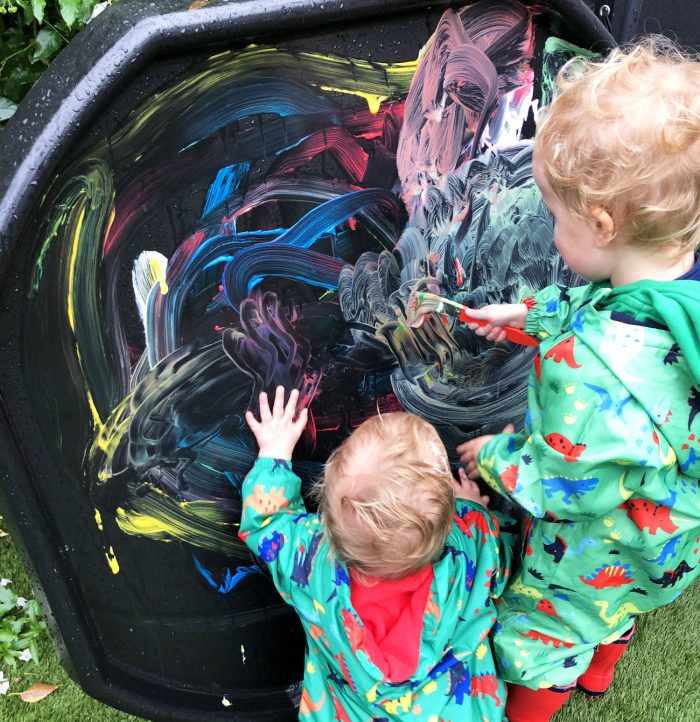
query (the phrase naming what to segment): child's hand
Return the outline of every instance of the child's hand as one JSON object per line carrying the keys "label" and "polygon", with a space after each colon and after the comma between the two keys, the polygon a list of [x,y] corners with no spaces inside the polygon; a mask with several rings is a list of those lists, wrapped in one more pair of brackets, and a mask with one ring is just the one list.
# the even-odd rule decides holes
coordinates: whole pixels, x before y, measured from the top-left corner
{"label": "child's hand", "polygon": [[469,309],[468,313],[471,317],[490,322],[485,326],[480,326],[474,323],[466,323],[478,336],[485,336],[488,341],[501,342],[507,338],[502,326],[513,326],[521,329],[525,328],[525,320],[529,309],[525,303],[520,304],[490,304],[478,309]]}
{"label": "child's hand", "polygon": [[277,386],[273,407],[270,411],[267,395],[264,391],[259,396],[260,414],[260,421],[256,420],[253,412],[247,411],[245,415],[246,420],[256,438],[259,448],[259,457],[265,457],[278,459],[291,460],[293,450],[307,423],[309,411],[305,408],[301,410],[295,422],[294,418],[299,394],[297,389],[292,390],[286,407],[284,405],[285,387]]}
{"label": "child's hand", "polygon": [[[484,435],[475,438],[460,445],[456,449],[460,456],[460,460],[465,466],[467,476],[471,479],[477,479],[481,477],[476,462],[479,452],[486,443],[494,437],[494,435]],[[502,433],[513,433],[514,429],[513,424],[507,424]]]}
{"label": "child's hand", "polygon": [[462,499],[475,502],[485,507],[488,507],[489,497],[482,494],[477,484],[469,479],[465,472],[461,467],[458,471],[459,475],[459,482],[453,479],[453,486],[456,497]]}

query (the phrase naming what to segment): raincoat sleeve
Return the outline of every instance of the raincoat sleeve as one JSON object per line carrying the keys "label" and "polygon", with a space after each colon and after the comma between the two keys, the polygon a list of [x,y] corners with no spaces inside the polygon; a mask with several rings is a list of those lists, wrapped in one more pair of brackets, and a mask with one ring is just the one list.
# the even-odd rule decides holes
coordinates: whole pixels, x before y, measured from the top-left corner
{"label": "raincoat sleeve", "polygon": [[284,594],[307,587],[316,556],[324,536],[317,515],[308,514],[300,493],[301,479],[291,471],[291,461],[268,458],[259,458],[242,484],[243,504],[239,536],[254,554],[267,563],[277,589]]}
{"label": "raincoat sleeve", "polygon": [[560,333],[578,322],[582,313],[581,307],[591,295],[592,289],[590,285],[572,288],[556,285],[550,285],[535,294],[525,301],[529,308],[526,318],[525,331],[530,335],[540,340]]}
{"label": "raincoat sleeve", "polygon": [[493,510],[489,513],[498,525],[497,547],[498,559],[498,572],[491,578],[491,596],[495,598],[501,596],[511,575],[514,560],[519,558],[519,553],[521,541],[520,524],[515,518],[503,512]]}
{"label": "raincoat sleeve", "polygon": [[507,515],[492,511],[474,502],[458,499],[456,504],[454,520],[455,532],[450,535],[450,540],[465,553],[474,572],[484,564],[490,565],[488,573],[490,577],[490,596],[497,597],[501,595],[509,577],[518,537],[516,521]]}
{"label": "raincoat sleeve", "polygon": [[639,490],[644,481],[645,462],[641,460],[640,449],[659,448],[653,463],[671,468],[675,459],[667,442],[655,432],[644,410],[632,402],[628,403],[622,419],[612,412],[601,413],[595,396],[604,389],[589,383],[589,395],[582,394],[576,399],[585,410],[579,411],[562,430],[562,409],[553,398],[549,403],[543,398],[538,414],[530,414],[531,432],[528,436],[521,434],[497,434],[482,447],[476,460],[483,479],[498,492],[506,494],[535,517],[553,521],[580,521],[600,517],[619,506]]}

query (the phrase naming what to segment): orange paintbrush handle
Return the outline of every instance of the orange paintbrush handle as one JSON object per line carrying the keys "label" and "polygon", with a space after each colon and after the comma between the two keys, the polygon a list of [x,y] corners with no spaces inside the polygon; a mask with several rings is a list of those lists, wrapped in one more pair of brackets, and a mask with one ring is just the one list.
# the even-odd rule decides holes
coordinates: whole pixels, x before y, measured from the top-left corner
{"label": "orange paintbrush handle", "polygon": [[[527,346],[538,346],[538,341],[526,333],[521,329],[509,326],[503,326],[507,339],[517,344]],[[473,318],[469,316],[466,309],[461,309],[459,316],[459,321],[466,323],[474,323],[480,326],[486,326],[489,322],[485,320]]]}

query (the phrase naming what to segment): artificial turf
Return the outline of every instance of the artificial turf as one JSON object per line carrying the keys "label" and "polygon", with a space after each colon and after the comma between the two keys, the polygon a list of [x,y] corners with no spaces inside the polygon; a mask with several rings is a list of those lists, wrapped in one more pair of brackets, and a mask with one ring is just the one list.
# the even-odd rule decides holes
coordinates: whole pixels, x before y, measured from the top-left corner
{"label": "artificial turf", "polygon": [[[671,606],[643,616],[638,622],[638,633],[618,666],[617,675],[612,687],[604,697],[592,700],[576,691],[552,722],[700,722],[700,584],[696,583]],[[12,683],[9,692],[18,692],[37,682],[59,685],[58,690],[35,704],[24,703],[18,696],[0,696],[0,721],[8,722],[135,722],[138,718],[106,706],[84,694],[78,686],[69,679],[59,663],[47,634],[40,644],[40,658],[38,663],[21,663],[16,672],[3,670]],[[11,578],[14,591],[26,597],[32,596],[28,579],[10,537],[0,538],[0,577]],[[456,720],[452,722],[471,722],[467,720]]]}

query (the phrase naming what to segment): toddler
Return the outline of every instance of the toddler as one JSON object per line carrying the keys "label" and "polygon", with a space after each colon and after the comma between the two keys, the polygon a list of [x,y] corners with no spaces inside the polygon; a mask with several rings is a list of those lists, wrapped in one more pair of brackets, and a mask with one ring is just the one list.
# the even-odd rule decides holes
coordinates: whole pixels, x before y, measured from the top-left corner
{"label": "toddler", "polygon": [[554,244],[570,268],[591,283],[578,288],[548,287],[520,304],[488,305],[472,314],[490,324],[474,331],[494,341],[503,340],[502,325],[521,326],[541,343],[530,378],[525,432],[479,437],[457,447],[472,479],[479,476],[527,510],[531,519],[521,566],[499,604],[493,644],[501,673],[507,681],[509,722],[546,721],[577,685],[592,696],[605,692],[612,678],[613,667],[632,634],[635,616],[670,603],[698,576],[700,544],[700,333],[700,267],[696,254],[700,233],[700,63],[652,38],[627,51],[616,50],[603,62],[571,61],[559,74],[557,96],[538,118],[532,173],[555,220]]}
{"label": "toddler", "polygon": [[433,426],[408,413],[385,414],[365,421],[328,459],[322,484],[318,488],[319,514],[308,513],[300,494],[300,479],[291,471],[291,453],[308,420],[305,408],[294,420],[299,393],[293,390],[285,406],[283,387],[277,388],[272,411],[264,392],[260,397],[260,421],[249,411],[245,417],[259,444],[259,458],[243,484],[244,502],[239,536],[267,563],[278,591],[298,614],[308,639],[299,719],[361,721],[372,719],[439,720],[503,720],[506,689],[497,676],[488,637],[496,618],[492,599],[500,594],[508,576],[511,552],[494,516],[485,509],[477,486],[464,476],[462,484],[453,481],[444,447]]}

